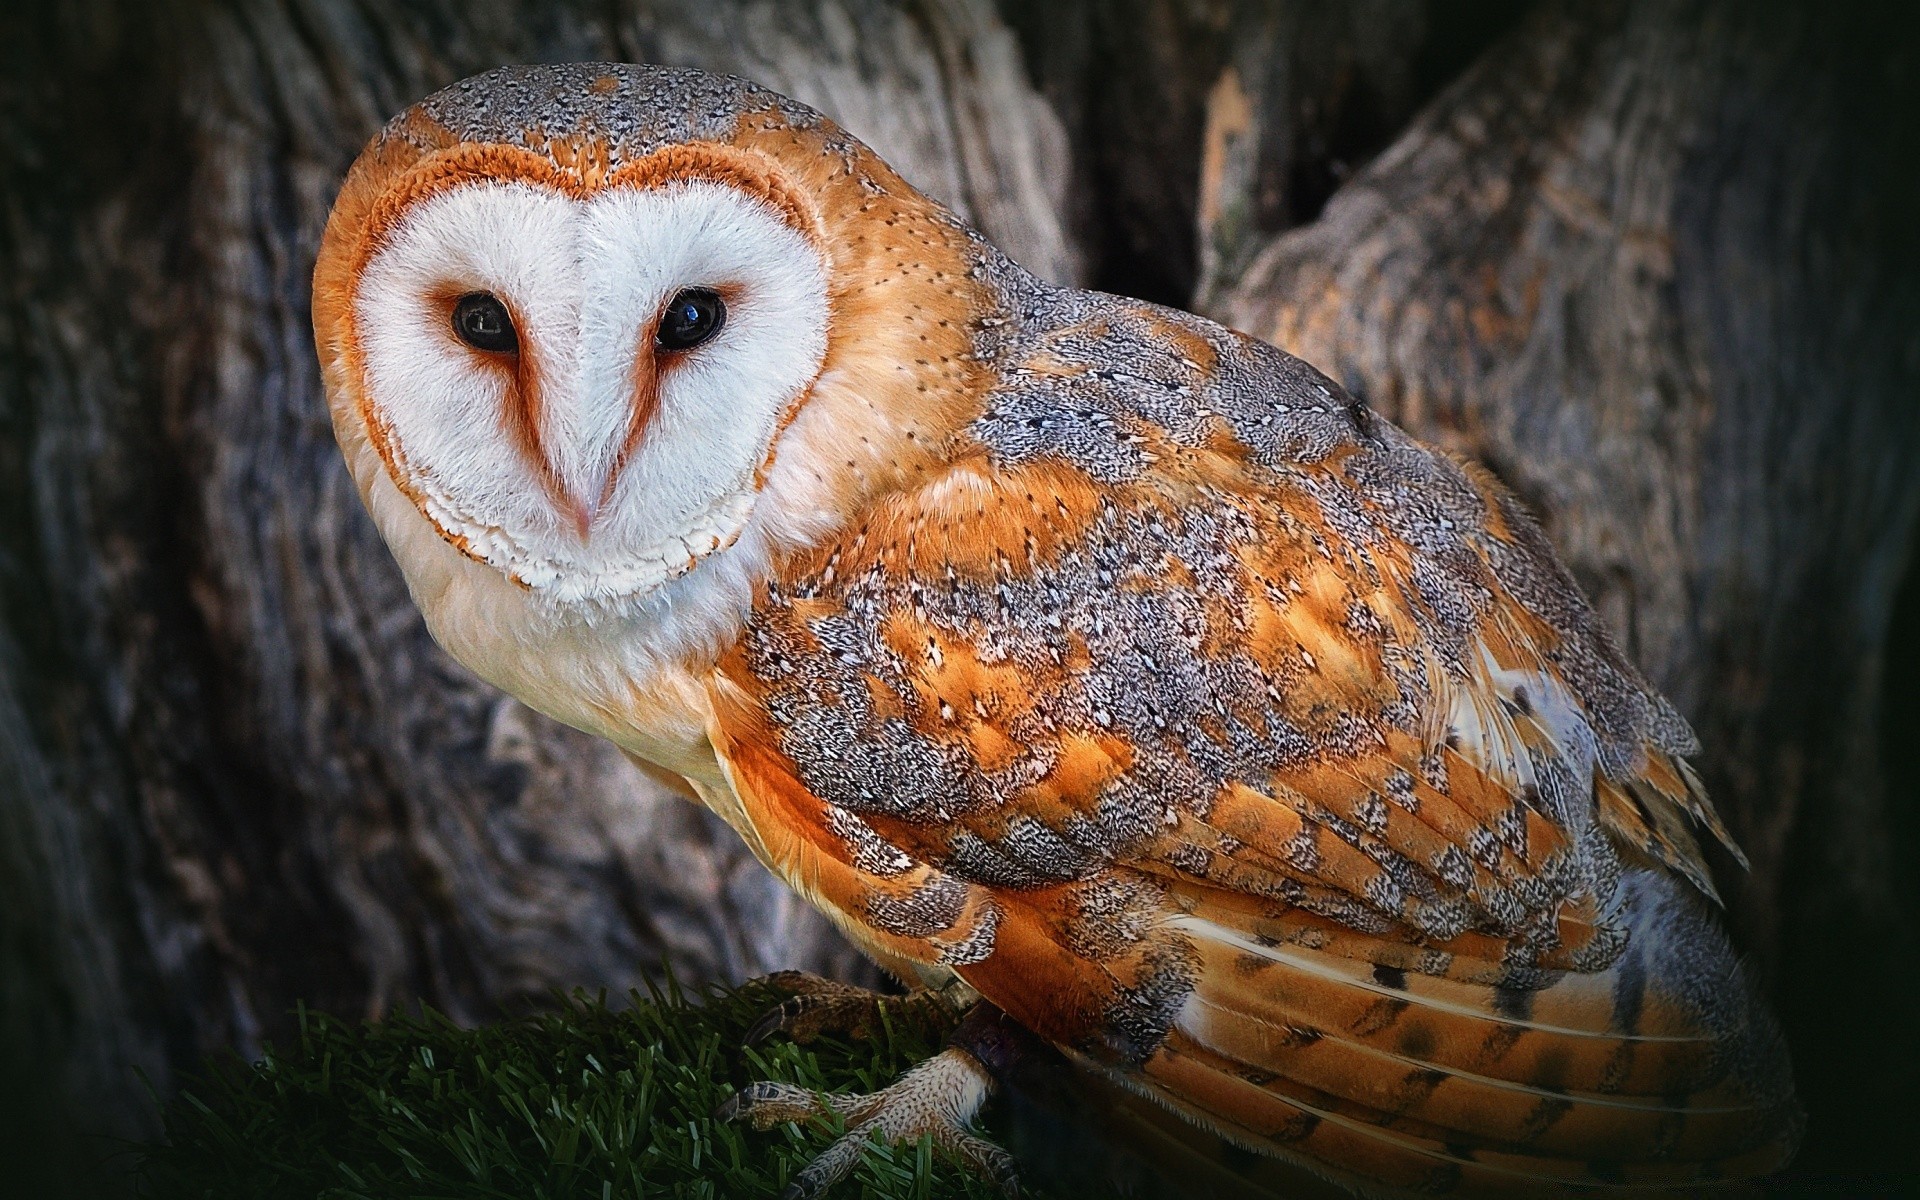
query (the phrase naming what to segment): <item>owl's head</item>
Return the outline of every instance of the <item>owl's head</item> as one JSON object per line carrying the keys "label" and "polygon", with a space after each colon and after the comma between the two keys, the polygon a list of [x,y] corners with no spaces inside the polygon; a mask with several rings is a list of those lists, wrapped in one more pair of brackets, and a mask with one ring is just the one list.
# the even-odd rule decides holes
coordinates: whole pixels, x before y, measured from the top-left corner
{"label": "owl's head", "polygon": [[613,605],[648,596],[750,535],[760,549],[829,524],[865,493],[918,469],[979,390],[971,338],[989,303],[975,276],[980,248],[955,219],[894,176],[871,152],[810,110],[737,79],[663,68],[585,64],[495,70],[438,92],[393,121],[354,164],[329,223],[315,276],[315,330],[338,435],[369,506],[417,586],[419,532],[554,605]]}

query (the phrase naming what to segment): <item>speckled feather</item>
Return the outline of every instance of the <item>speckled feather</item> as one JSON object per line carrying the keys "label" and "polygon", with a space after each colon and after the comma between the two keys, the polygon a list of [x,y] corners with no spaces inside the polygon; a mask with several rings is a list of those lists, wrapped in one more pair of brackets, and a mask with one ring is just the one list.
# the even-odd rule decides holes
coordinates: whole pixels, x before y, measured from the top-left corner
{"label": "speckled feather", "polygon": [[[1000,382],[948,448],[949,469],[872,507],[843,535],[769,579],[723,672],[740,699],[729,727],[744,779],[806,812],[808,845],[851,868],[815,894],[959,974],[1023,1022],[1248,1142],[1286,1148],[1336,1174],[1422,1190],[1451,1181],[1528,1190],[1549,1179],[1603,1183],[1636,1135],[1649,1147],[1632,1179],[1682,1183],[1775,1155],[1793,1119],[1773,1034],[1699,900],[1675,894],[1666,870],[1711,891],[1691,827],[1723,833],[1681,757],[1696,748],[1687,726],[1620,655],[1534,525],[1492,478],[1417,444],[1300,361],[1180,312],[1038,284],[982,249],[980,270],[1002,300],[979,337]],[[1739,986],[1701,999],[1648,972],[1649,954],[1674,973],[1708,970]],[[1635,905],[1659,889],[1693,927],[1651,927]]]}
{"label": "speckled feather", "polygon": [[820,130],[824,121],[814,110],[738,77],[670,67],[610,68],[609,64],[573,63],[530,67],[503,67],[466,79],[427,98],[389,125],[386,136],[406,138],[414,121],[422,116],[463,143],[517,145],[536,150],[577,138],[606,148],[610,164],[617,166],[671,145],[731,140],[743,115],[774,113],[784,126],[797,130]]}
{"label": "speckled feather", "polygon": [[[1789,1153],[1798,1125],[1783,1045],[1717,923],[1696,830],[1734,849],[1685,758],[1698,748],[1686,724],[1621,655],[1534,523],[1490,474],[1418,444],[1300,360],[1184,312],[1038,282],[823,117],[741,80],[650,67],[509,67],[446,89],[392,122],[348,180],[316,278],[316,328],[343,447],[439,638],[482,675],[653,762],[731,820],[762,859],[892,970],[930,982],[957,975],[1031,1030],[1228,1137],[1368,1190],[1430,1192],[1685,1185],[1762,1173]],[[507,146],[542,158],[528,178],[583,195],[695,143],[725,148],[716,168],[670,164],[659,179],[712,168],[788,210],[829,263],[829,343],[818,377],[753,474],[752,516],[734,541],[694,553],[658,594],[569,616],[504,584],[386,493],[357,384],[351,297],[380,202],[461,148]]]}

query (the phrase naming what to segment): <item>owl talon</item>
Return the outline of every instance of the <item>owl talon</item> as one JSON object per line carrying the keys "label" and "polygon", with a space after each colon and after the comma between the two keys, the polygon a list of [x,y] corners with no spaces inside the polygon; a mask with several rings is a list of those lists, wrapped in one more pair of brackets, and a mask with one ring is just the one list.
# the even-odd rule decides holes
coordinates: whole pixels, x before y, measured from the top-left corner
{"label": "owl talon", "polygon": [[815,1093],[792,1084],[770,1081],[749,1084],[721,1105],[715,1116],[726,1121],[745,1119],[758,1131],[786,1121],[811,1121],[835,1113],[847,1122],[846,1132],[795,1176],[782,1195],[783,1200],[813,1200],[848,1174],[858,1162],[862,1151],[876,1132],[889,1143],[909,1142],[929,1134],[934,1144],[993,1181],[1007,1196],[1018,1196],[1017,1172],[1010,1153],[971,1132],[968,1125],[991,1091],[992,1080],[978,1059],[964,1050],[953,1046],[909,1070],[890,1086],[872,1094]]}
{"label": "owl talon", "polygon": [[948,1151],[972,1169],[995,1185],[1008,1200],[1018,1200],[1020,1188],[1016,1163],[1012,1155],[1003,1148],[986,1139],[970,1133],[960,1132],[945,1144]]}
{"label": "owl talon", "polygon": [[756,1130],[763,1131],[781,1123],[808,1120],[836,1107],[832,1101],[840,1097],[820,1095],[799,1086],[776,1081],[758,1081],[747,1085],[722,1102],[713,1115],[718,1121],[731,1122],[744,1118]]}
{"label": "owl talon", "polygon": [[905,996],[890,996],[802,971],[782,971],[767,976],[761,981],[778,990],[794,993],[761,1015],[743,1036],[744,1045],[755,1045],[779,1031],[805,1045],[825,1032],[858,1039],[870,1039],[881,1023],[882,1010],[911,1018],[927,1015],[938,1018],[954,1018],[959,1011],[943,991],[921,990]]}
{"label": "owl talon", "polygon": [[795,1042],[808,1043],[824,1032],[862,1039],[872,1035],[884,997],[872,991],[801,971],[783,971],[768,976],[762,981],[775,989],[794,993],[761,1015],[744,1035],[744,1045],[755,1045],[777,1032],[786,1032]]}

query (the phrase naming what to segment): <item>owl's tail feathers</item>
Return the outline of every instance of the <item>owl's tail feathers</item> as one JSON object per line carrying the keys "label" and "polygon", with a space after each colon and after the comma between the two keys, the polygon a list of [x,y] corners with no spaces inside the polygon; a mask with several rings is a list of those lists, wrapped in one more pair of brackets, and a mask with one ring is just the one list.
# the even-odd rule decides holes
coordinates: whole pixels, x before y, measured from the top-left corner
{"label": "owl's tail feathers", "polygon": [[1684,999],[1663,985],[1668,962],[1637,947],[1603,974],[1562,974],[1527,990],[1494,987],[1359,962],[1214,923],[1200,912],[1178,919],[1199,954],[1196,988],[1166,1042],[1142,1069],[1147,1088],[1169,1104],[1246,1146],[1298,1161],[1362,1190],[1528,1194],[1686,1188],[1759,1176],[1778,1168],[1791,1153],[1800,1123],[1777,1034],[1751,1001],[1729,952],[1724,955],[1733,975]]}

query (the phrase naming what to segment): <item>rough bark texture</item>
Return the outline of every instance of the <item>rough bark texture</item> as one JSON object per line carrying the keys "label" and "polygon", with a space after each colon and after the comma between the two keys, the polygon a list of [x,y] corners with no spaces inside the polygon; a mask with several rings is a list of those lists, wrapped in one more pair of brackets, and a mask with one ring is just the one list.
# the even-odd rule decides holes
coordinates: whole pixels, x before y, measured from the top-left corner
{"label": "rough bark texture", "polygon": [[437,86],[503,61],[621,58],[683,63],[749,74],[833,114],[1040,273],[1071,280],[1078,270],[1062,217],[1064,132],[1028,84],[1015,41],[983,3],[427,5],[376,13],[348,3],[291,0],[146,11],[111,5],[16,15],[5,176],[4,479],[5,636],[0,642],[0,877],[9,1047],[107,1130],[150,1128],[134,1067],[168,1090],[177,1070],[218,1046],[257,1047],[298,1000],[345,1014],[375,1014],[414,998],[474,1021],[575,985],[623,990],[666,964],[683,980],[740,979],[791,965],[868,978],[872,968],[752,860],[731,830],[643,779],[612,747],[557,726],[473,680],[433,646],[341,467],[320,393],[308,315],[309,271],[335,187],[360,146],[389,115]]}
{"label": "rough bark texture", "polygon": [[1782,998],[1814,1118],[1814,1155],[1861,1131],[1829,1117],[1841,1097],[1913,1108],[1902,1081],[1879,1064],[1920,1047],[1906,1020],[1884,1024],[1841,1061],[1836,1025],[1904,1008],[1919,940],[1882,766],[1887,645],[1920,511],[1920,264],[1911,223],[1916,201],[1914,48],[1862,11],[1659,1],[1552,5],[1538,12],[1431,106],[1309,226],[1274,241],[1204,303],[1213,315],[1308,358],[1417,435],[1485,462],[1526,498],[1631,655],[1697,726],[1708,787],[1752,861],[1751,873],[1728,872],[1735,926]]}
{"label": "rough bark texture", "polygon": [[[1469,59],[1490,23],[1485,13],[1461,30],[1453,6],[1417,0],[1365,0],[1349,4],[1246,3],[1233,0],[1124,0],[1079,4],[1031,4],[1002,0],[1002,12],[1021,35],[1031,71],[1072,135],[1073,219],[1093,286],[1183,307],[1190,305],[1202,273],[1221,274],[1223,250],[1230,255],[1259,232],[1271,233],[1312,218],[1337,184],[1411,118],[1427,74],[1448,74]],[[1196,237],[1196,212],[1211,202],[1231,201],[1234,245],[1224,248],[1225,231]],[[1214,162],[1231,157],[1234,176],[1224,189]],[[1243,104],[1213,104],[1216,95],[1239,97]]]}
{"label": "rough bark texture", "polygon": [[1306,356],[1418,433],[1483,459],[1528,498],[1640,662],[1700,727],[1707,779],[1755,862],[1732,907],[1745,942],[1776,979],[1813,1111],[1811,1162],[1896,1162],[1875,1121],[1915,1110],[1882,1062],[1920,1050],[1904,1016],[1916,958],[1912,820],[1887,798],[1885,755],[1919,730],[1910,707],[1915,589],[1895,607],[1920,515],[1920,270],[1914,43],[1860,12],[1700,2],[1299,4],[1177,0],[1031,5],[985,0],[627,1],[530,5],[438,0],[392,9],[337,0],[148,4],[95,0],[0,15],[0,1096],[0,1129],[38,1139],[65,1110],[96,1131],[147,1128],[135,1066],[165,1091],[208,1048],[256,1046],[299,1000],[351,1015],[419,999],[473,1021],[568,986],[623,988],[665,961],[685,979],[738,978],[774,968],[864,969],[823,923],[773,884],[720,825],[652,787],[612,751],[491,693],[433,648],[337,460],[311,356],[307,278],[333,187],[378,123],[433,87],[499,62],[619,57],[737,71],[826,110],[1040,273],[1201,308]]}

